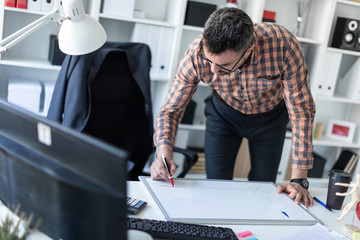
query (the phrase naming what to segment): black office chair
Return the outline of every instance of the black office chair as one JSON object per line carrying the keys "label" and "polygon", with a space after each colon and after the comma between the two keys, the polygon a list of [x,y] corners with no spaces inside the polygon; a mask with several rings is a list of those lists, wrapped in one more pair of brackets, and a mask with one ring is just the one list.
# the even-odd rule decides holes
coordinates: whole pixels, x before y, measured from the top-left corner
{"label": "black office chair", "polygon": [[[150,49],[147,45],[139,43],[112,43],[108,42],[100,49],[90,54],[79,56],[66,56],[54,89],[54,93],[48,113],[48,118],[61,123],[64,125],[101,139],[109,143],[128,151],[135,167],[129,172],[129,180],[136,180],[139,175],[144,175],[143,169],[154,149],[152,137],[153,133],[153,120],[149,77],[151,57]],[[183,170],[177,177],[184,177],[188,171],[196,162],[198,157],[196,152],[185,149],[174,148],[175,152],[183,153],[185,161]]]}

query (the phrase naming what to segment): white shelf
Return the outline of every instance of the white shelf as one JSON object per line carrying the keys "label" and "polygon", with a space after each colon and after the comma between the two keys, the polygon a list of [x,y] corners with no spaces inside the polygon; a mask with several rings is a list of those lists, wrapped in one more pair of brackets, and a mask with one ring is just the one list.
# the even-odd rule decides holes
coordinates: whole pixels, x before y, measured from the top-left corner
{"label": "white shelf", "polygon": [[347,0],[337,0],[337,3],[347,5],[356,7],[360,7],[360,2],[353,1]]}
{"label": "white shelf", "polygon": [[168,27],[174,28],[175,26],[176,25],[163,21],[154,20],[148,19],[143,19],[135,18],[123,17],[114,15],[110,15],[101,13],[99,16],[100,16],[100,18],[116,20],[120,21],[124,21],[134,23],[139,23],[153,25]]}
{"label": "white shelf", "polygon": [[205,131],[206,127],[205,125],[199,124],[179,124],[179,129],[184,130],[190,130]]}
{"label": "white shelf", "polygon": [[338,53],[348,55],[356,56],[360,56],[360,52],[348,50],[335,48],[329,47],[326,49],[330,52]]}
{"label": "white shelf", "polygon": [[193,26],[188,25],[184,25],[183,28],[185,30],[199,32],[199,33],[203,32],[203,29],[205,28]]}
{"label": "white shelf", "polygon": [[[334,140],[326,137],[322,137],[321,139],[313,139],[313,145],[324,146],[339,147],[356,148],[360,148],[360,143],[348,143]],[[286,131],[285,138],[292,138],[292,132],[290,131]]]}
{"label": "white shelf", "polygon": [[288,131],[288,129],[285,134],[285,138],[292,138],[292,131]]}
{"label": "white shelf", "polygon": [[23,13],[30,14],[44,15],[48,13],[49,12],[44,12],[31,10],[18,8],[10,7],[5,7],[5,10],[8,11]]}
{"label": "white shelf", "polygon": [[33,68],[38,69],[51,70],[56,71],[60,71],[61,67],[62,66],[54,65],[50,64],[48,60],[43,60],[25,59],[5,59],[0,61],[0,64],[4,65],[20,67]]}
{"label": "white shelf", "polygon": [[165,77],[154,76],[150,76],[151,81],[157,82],[161,82],[165,83],[169,82],[169,79]]}
{"label": "white shelf", "polygon": [[330,101],[342,103],[356,104],[360,104],[360,100],[355,100],[343,97],[331,96],[333,97],[329,96],[325,96],[318,95],[314,96],[317,100]]}
{"label": "white shelf", "polygon": [[326,177],[320,178],[308,178],[309,184],[311,189],[312,188],[327,188],[328,186],[329,179],[327,175]]}
{"label": "white shelf", "polygon": [[358,143],[349,143],[338,141],[331,139],[328,138],[324,136],[320,139],[314,139],[313,142],[314,145],[323,146],[337,147],[354,148],[360,148],[360,144]]}
{"label": "white shelf", "polygon": [[312,44],[316,45],[320,45],[324,42],[316,40],[307,38],[300,37],[296,37],[299,42],[304,43]]}

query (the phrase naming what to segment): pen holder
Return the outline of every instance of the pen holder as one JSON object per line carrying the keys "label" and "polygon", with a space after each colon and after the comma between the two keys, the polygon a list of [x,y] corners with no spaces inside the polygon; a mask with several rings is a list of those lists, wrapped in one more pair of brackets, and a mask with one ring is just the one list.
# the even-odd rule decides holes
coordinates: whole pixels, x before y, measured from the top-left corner
{"label": "pen holder", "polygon": [[337,185],[334,184],[337,183],[350,183],[351,181],[351,175],[345,171],[333,169],[330,173],[329,176],[329,182],[328,187],[327,200],[326,205],[330,208],[336,210],[340,210],[342,206],[345,196],[338,196],[337,197],[336,192],[347,192],[348,187]]}

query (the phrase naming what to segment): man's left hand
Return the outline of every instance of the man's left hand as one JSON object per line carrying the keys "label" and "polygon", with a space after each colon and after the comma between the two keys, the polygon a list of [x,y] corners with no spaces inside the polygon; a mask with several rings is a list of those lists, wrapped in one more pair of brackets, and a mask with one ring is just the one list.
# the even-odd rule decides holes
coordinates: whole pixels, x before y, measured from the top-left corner
{"label": "man's left hand", "polygon": [[277,187],[278,194],[279,193],[285,192],[288,193],[290,198],[295,200],[295,203],[298,204],[301,202],[305,205],[306,208],[310,206],[313,206],[313,199],[308,190],[307,190],[299,184],[297,183],[292,182],[290,183],[284,184]]}

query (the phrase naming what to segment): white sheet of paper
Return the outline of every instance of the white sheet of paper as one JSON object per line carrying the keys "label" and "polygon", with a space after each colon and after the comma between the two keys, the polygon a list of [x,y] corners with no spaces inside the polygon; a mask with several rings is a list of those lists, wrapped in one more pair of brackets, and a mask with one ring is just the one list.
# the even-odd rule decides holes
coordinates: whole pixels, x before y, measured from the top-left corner
{"label": "white sheet of paper", "polygon": [[321,239],[332,240],[347,240],[349,239],[339,234],[328,229],[324,226],[319,223],[317,223],[317,224],[305,230],[300,231],[285,237],[282,237],[275,240],[317,240]]}

